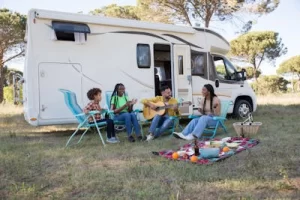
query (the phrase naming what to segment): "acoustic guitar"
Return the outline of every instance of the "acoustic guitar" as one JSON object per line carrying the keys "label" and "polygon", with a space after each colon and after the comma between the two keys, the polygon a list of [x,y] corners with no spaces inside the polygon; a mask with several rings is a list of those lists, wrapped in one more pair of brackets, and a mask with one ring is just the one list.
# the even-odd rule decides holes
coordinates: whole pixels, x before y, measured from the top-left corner
{"label": "acoustic guitar", "polygon": [[166,111],[166,109],[174,107],[175,105],[179,106],[188,105],[190,106],[193,103],[189,101],[186,102],[181,102],[181,103],[165,105],[165,103],[163,102],[159,102],[155,103],[151,102],[151,104],[155,105],[157,108],[154,110],[152,109],[148,106],[144,106],[143,113],[145,119],[149,120],[153,118],[154,118],[155,115],[164,115]]}

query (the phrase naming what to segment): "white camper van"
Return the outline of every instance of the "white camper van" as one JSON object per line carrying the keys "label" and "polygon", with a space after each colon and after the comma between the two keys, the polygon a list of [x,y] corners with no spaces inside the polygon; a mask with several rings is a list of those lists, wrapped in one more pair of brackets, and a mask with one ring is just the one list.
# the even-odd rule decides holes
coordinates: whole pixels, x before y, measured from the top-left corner
{"label": "white camper van", "polygon": [[[245,116],[248,112],[256,110],[256,98],[254,92],[244,79],[243,72],[238,72],[228,59],[224,56],[230,49],[229,43],[220,34],[208,29],[198,28],[137,21],[52,11],[33,9],[28,12],[26,38],[27,44],[24,75],[24,107],[25,119],[33,126],[75,123],[75,119],[65,104],[59,89],[67,89],[76,93],[79,105],[83,107],[88,101],[86,94],[89,89],[95,87],[101,88],[104,96],[106,91],[113,90],[115,84],[121,82],[125,85],[130,97],[139,99],[151,97],[159,93],[159,87],[164,84],[169,85],[172,89],[174,97],[183,99],[187,101],[192,101],[193,105],[188,107],[181,107],[182,115],[197,114],[203,85],[210,83],[215,87],[216,93],[221,99],[231,100],[233,104],[230,108],[228,113],[233,113],[238,116]],[[101,103],[105,107],[105,97]],[[137,104],[137,108],[142,108],[142,104]]]}

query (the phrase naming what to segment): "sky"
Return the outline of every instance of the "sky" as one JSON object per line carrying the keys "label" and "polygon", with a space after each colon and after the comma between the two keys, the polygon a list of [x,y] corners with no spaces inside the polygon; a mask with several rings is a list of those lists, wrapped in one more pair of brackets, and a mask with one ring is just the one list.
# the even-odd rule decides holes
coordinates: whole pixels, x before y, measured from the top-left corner
{"label": "sky", "polygon": [[[276,70],[280,63],[296,55],[300,55],[300,28],[299,24],[300,14],[300,0],[282,0],[278,8],[273,12],[267,15],[258,18],[257,22],[253,27],[252,31],[264,31],[269,30],[278,32],[283,42],[288,49],[288,53],[276,60],[276,67],[268,63],[263,63],[261,67],[263,74],[267,75],[276,74]],[[78,12],[82,12],[86,15],[89,11],[114,3],[121,5],[135,5],[137,0],[86,0],[82,1],[66,0],[0,0],[0,8],[5,8],[25,14],[32,8],[35,8],[52,10],[77,13]],[[210,28],[218,32],[222,35],[229,41],[237,37],[234,33],[237,29],[227,23],[224,24],[220,23],[212,23]],[[9,63],[7,65],[12,68],[23,69],[23,58]]]}

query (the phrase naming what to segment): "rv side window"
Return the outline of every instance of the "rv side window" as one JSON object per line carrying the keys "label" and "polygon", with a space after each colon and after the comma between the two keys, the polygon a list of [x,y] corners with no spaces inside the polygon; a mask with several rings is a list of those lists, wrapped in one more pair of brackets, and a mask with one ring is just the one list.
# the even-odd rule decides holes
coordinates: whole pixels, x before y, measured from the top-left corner
{"label": "rv side window", "polygon": [[74,23],[66,22],[52,21],[52,26],[53,30],[55,33],[56,40],[69,41],[73,41],[79,43],[84,43],[87,39],[87,33],[90,33],[90,29],[87,24]]}
{"label": "rv side window", "polygon": [[179,75],[183,75],[184,74],[183,71],[183,56],[181,55],[179,56],[178,57],[178,69]]}
{"label": "rv side window", "polygon": [[150,46],[147,44],[137,44],[137,64],[139,68],[150,68],[151,64],[151,59]]}
{"label": "rv side window", "polygon": [[191,61],[192,75],[197,75],[203,77],[207,76],[206,75],[206,70],[207,58],[206,53],[199,52],[193,51],[191,53]]}

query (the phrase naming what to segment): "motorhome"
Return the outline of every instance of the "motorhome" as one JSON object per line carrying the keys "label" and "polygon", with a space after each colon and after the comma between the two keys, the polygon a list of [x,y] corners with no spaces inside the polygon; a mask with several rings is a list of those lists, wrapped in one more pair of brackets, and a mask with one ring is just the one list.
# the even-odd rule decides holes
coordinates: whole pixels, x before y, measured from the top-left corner
{"label": "motorhome", "polygon": [[[76,93],[78,103],[82,108],[88,101],[86,93],[90,89],[96,87],[101,88],[104,96],[106,91],[111,91],[116,83],[123,83],[130,97],[139,99],[151,97],[158,94],[160,85],[168,85],[172,88],[173,96],[184,101],[192,101],[192,106],[180,107],[183,117],[192,114],[197,114],[200,101],[202,97],[201,91],[204,84],[212,84],[221,100],[229,100],[233,103],[228,112],[240,117],[256,110],[256,98],[254,92],[244,79],[244,72],[238,72],[234,66],[225,56],[230,49],[229,43],[219,34],[209,29],[175,25],[145,22],[134,20],[122,19],[35,9],[31,9],[28,14],[25,40],[27,44],[23,79],[23,99],[25,119],[33,126],[75,123],[76,121],[64,102],[63,94],[58,89],[67,89]],[[105,108],[105,97],[100,104]],[[135,108],[143,108],[142,104],[138,103]]]}

